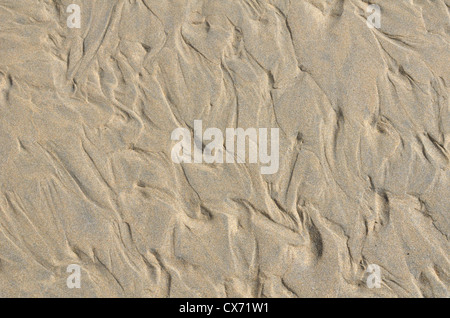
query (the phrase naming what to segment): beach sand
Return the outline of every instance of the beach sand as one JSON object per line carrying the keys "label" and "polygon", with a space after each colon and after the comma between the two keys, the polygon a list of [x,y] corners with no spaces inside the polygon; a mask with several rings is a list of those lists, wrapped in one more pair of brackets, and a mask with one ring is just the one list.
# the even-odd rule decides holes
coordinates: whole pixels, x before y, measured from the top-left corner
{"label": "beach sand", "polygon": [[[450,280],[449,241],[450,186],[449,153],[450,144],[450,4],[449,0],[369,1],[379,7],[368,8],[368,1],[344,0],[0,0],[0,297],[449,297]],[[273,174],[261,174],[262,162],[250,163],[248,156],[240,163],[174,163],[172,132],[181,127],[193,134],[194,120],[202,120],[203,129],[215,128],[225,134],[226,128],[279,129],[279,169]]]}

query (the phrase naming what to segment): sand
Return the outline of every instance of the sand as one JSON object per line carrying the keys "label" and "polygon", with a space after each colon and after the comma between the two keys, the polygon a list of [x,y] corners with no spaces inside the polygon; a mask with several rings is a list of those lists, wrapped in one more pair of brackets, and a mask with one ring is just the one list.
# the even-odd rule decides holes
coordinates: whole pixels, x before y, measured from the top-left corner
{"label": "sand", "polygon": [[[449,297],[450,280],[449,243],[450,174],[449,170],[450,126],[450,2],[446,0],[369,1],[380,8],[379,28],[366,0],[0,0],[0,297]],[[180,127],[191,134],[199,148],[207,148],[208,142],[199,142],[194,133],[194,121],[202,120],[203,130],[214,128],[225,136],[226,128],[279,129],[279,166],[275,173],[262,174],[262,161],[251,162],[248,154],[239,162],[174,162],[172,132]]]}

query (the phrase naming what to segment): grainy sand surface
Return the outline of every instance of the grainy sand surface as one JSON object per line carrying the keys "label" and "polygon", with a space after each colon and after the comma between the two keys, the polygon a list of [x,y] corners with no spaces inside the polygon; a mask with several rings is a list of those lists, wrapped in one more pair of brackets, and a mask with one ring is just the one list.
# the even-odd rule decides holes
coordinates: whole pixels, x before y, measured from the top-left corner
{"label": "grainy sand surface", "polygon": [[[450,141],[450,29],[449,0],[372,0],[381,8],[379,28],[369,26],[368,1],[353,0],[0,0],[0,297],[448,297],[450,285],[449,239],[450,188],[449,155]],[[201,120],[204,128],[279,129],[279,169],[274,174],[261,174],[262,163],[217,163],[175,163],[170,155],[176,142],[170,138],[174,129],[185,128],[193,135],[194,120]],[[68,23],[78,21],[67,8],[73,3],[80,7],[80,28]],[[70,288],[77,280],[69,265],[80,266],[80,288]]]}

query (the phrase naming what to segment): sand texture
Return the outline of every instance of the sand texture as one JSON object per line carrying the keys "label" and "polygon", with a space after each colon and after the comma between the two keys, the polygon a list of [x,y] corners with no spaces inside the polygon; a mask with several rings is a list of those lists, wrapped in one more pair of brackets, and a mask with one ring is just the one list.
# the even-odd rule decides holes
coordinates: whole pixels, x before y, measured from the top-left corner
{"label": "sand texture", "polygon": [[[368,27],[368,1],[352,0],[0,0],[0,297],[449,297],[450,283],[449,237],[450,191],[450,0],[370,0],[381,8],[381,27]],[[262,162],[251,163],[248,155],[241,163],[174,163],[172,131],[184,127],[195,140],[194,123],[225,132],[227,128],[279,128],[279,169],[274,173],[261,173]],[[80,28],[68,24],[70,4],[80,6]],[[70,264],[80,267],[81,287],[69,286]],[[373,268],[379,268],[379,287],[373,284]],[[207,148],[204,139],[199,148]]]}

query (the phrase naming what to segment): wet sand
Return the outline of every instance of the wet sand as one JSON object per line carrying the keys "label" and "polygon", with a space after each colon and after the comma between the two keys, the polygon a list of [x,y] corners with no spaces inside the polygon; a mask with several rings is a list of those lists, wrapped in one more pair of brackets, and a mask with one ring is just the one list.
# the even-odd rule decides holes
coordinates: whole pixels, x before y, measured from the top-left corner
{"label": "wet sand", "polygon": [[[0,0],[0,297],[449,297],[450,280],[449,243],[450,186],[449,158],[450,136],[450,24],[448,0],[370,1],[381,8],[380,28],[368,27],[367,1],[355,0],[68,0]],[[177,127],[192,132],[195,119],[224,133],[227,128],[279,128],[279,170],[272,174],[261,174],[261,163],[175,163],[170,156],[175,144],[170,135]],[[80,266],[80,288],[69,288],[67,267],[72,264]],[[67,26],[70,4],[80,6],[80,28]]]}

